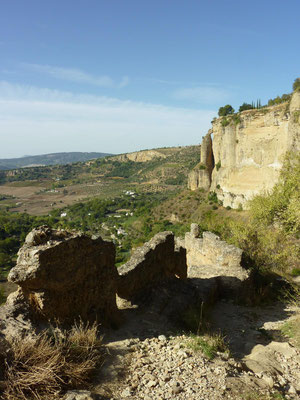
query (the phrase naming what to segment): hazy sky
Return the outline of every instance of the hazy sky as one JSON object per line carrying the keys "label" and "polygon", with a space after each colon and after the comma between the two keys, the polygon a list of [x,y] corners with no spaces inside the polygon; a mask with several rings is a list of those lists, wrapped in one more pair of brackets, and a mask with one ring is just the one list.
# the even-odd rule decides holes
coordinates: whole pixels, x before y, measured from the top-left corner
{"label": "hazy sky", "polygon": [[208,128],[219,107],[229,103],[238,108],[244,101],[251,102],[260,99],[263,104],[270,98],[291,91],[293,80],[300,76],[300,0],[254,0],[247,2],[232,0],[61,0],[15,0],[0,2],[0,158],[5,158],[64,151],[93,151],[117,153],[164,146],[198,144]]}

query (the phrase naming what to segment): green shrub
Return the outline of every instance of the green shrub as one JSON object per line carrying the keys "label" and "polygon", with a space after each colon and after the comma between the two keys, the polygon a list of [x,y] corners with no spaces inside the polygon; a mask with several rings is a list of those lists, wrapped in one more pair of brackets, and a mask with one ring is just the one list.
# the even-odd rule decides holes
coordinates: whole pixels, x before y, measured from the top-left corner
{"label": "green shrub", "polygon": [[216,169],[218,172],[221,167],[221,161],[217,161],[219,162],[216,164]]}
{"label": "green shrub", "polygon": [[253,218],[257,223],[268,225],[275,223],[280,225],[288,233],[300,234],[300,154],[294,153],[289,153],[286,157],[278,183],[274,186],[273,190],[268,194],[257,196],[250,202],[250,211]]}
{"label": "green shrub", "polygon": [[293,122],[296,123],[300,123],[300,111],[294,111],[292,115],[293,118]]}
{"label": "green shrub", "polygon": [[232,106],[229,104],[219,108],[218,115],[221,117],[223,117],[234,113],[234,110]]}
{"label": "green shrub", "polygon": [[217,195],[216,192],[212,191],[214,192],[210,192],[208,195],[208,201],[212,202],[213,203],[217,203],[218,201]]}
{"label": "green shrub", "polygon": [[228,126],[230,124],[230,120],[225,117],[224,117],[221,122],[221,126],[224,127]]}
{"label": "green shrub", "polygon": [[237,125],[241,123],[241,119],[239,115],[240,114],[236,114],[232,116],[232,121],[233,121],[235,125]]}
{"label": "green shrub", "polygon": [[291,97],[291,95],[289,94],[284,94],[281,96],[277,96],[277,97],[273,99],[269,99],[268,102],[268,106],[278,105],[279,104],[290,101]]}
{"label": "green shrub", "polygon": [[293,84],[293,91],[297,91],[300,90],[300,78],[296,78]]}
{"label": "green shrub", "polygon": [[300,268],[293,268],[291,272],[291,276],[292,275],[296,277],[300,275]]}
{"label": "green shrub", "polygon": [[239,108],[239,112],[241,112],[247,110],[253,109],[255,107],[251,104],[249,104],[244,102]]}
{"label": "green shrub", "polygon": [[228,347],[225,343],[224,337],[219,334],[213,334],[191,335],[189,340],[188,345],[192,350],[196,352],[200,351],[206,357],[210,360],[214,359],[218,352],[225,352],[229,353]]}

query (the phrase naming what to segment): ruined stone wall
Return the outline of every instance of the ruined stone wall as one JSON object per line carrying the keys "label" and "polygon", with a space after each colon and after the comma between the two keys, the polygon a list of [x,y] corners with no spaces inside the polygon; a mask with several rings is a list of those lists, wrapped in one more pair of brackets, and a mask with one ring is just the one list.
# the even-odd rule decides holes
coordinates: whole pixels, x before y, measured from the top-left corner
{"label": "ruined stone wall", "polygon": [[[300,92],[294,92],[290,104],[286,103],[276,106],[255,110],[248,110],[238,114],[239,118],[235,120],[232,116],[216,119],[212,124],[212,149],[214,165],[210,178],[211,184],[207,189],[207,180],[199,179],[196,183],[195,176],[196,172],[191,173],[189,186],[192,191],[201,186],[207,190],[216,191],[219,200],[223,201],[223,205],[237,208],[241,205],[247,208],[247,201],[257,194],[271,190],[278,179],[284,158],[288,151],[300,151]],[[206,136],[203,140],[206,149],[209,143]],[[208,171],[210,170],[211,160],[206,165]],[[224,124],[225,118],[229,124]],[[209,150],[205,149],[206,155]]]}
{"label": "ruined stone wall", "polygon": [[118,274],[115,265],[115,251],[113,243],[105,241],[100,238],[92,239],[85,235],[80,235],[64,231],[52,230],[46,226],[32,231],[27,237],[24,246],[20,249],[16,266],[10,272],[8,280],[19,285],[20,289],[20,294],[29,305],[32,313],[47,320],[58,320],[62,323],[70,323],[80,318],[84,321],[114,322],[118,317],[115,295],[116,291]]}
{"label": "ruined stone wall", "polygon": [[136,251],[130,261],[120,268],[119,273],[115,266],[115,249],[114,244],[103,240],[99,237],[94,239],[82,234],[60,230],[53,230],[45,226],[34,230],[27,235],[24,246],[19,250],[17,264],[10,272],[8,280],[18,285],[18,290],[9,296],[5,306],[0,311],[0,330],[7,336],[21,336],[37,329],[42,323],[44,327],[50,322],[69,326],[80,319],[84,322],[91,322],[96,321],[105,325],[117,326],[120,319],[119,311],[116,302],[116,294],[126,299],[131,299],[142,294],[146,290],[168,279],[187,278],[186,255],[185,248],[175,247],[173,232],[163,232],[156,235],[147,243]]}
{"label": "ruined stone wall", "polygon": [[199,237],[199,230],[196,224],[191,224],[191,232],[185,233],[184,243],[180,242],[182,246],[186,247],[187,257],[188,275],[190,278],[199,277],[207,279],[217,277],[226,290],[233,290],[239,289],[242,282],[249,278],[249,272],[242,266],[242,250],[221,240],[218,236],[210,232],[203,232],[203,238]]}
{"label": "ruined stone wall", "polygon": [[183,248],[175,249],[174,233],[170,232],[163,232],[157,234],[148,242],[136,250],[128,262],[119,268],[118,295],[123,298],[130,299],[143,294],[145,290],[154,285],[161,282],[165,278],[176,277],[183,278],[187,278],[186,254]]}

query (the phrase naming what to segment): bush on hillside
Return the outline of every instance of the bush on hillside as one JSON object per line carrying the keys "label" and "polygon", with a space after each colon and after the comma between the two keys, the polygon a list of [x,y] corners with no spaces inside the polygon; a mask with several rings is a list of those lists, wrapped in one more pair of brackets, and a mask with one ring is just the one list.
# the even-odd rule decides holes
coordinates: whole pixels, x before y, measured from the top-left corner
{"label": "bush on hillside", "polygon": [[209,230],[219,235],[226,241],[239,247],[244,250],[246,266],[262,273],[269,272],[279,272],[285,275],[291,273],[293,269],[300,268],[300,248],[299,244],[300,236],[300,154],[290,153],[287,156],[283,166],[279,180],[271,192],[264,195],[256,196],[250,203],[250,207],[249,216],[237,220],[229,217],[220,217],[220,215],[208,212],[201,217],[200,224],[202,230]]}
{"label": "bush on hillside", "polygon": [[281,96],[277,96],[277,97],[273,99],[269,99],[268,102],[268,106],[271,106],[280,104],[286,102],[290,100],[291,96],[290,94],[284,94]]}
{"label": "bush on hillside", "polygon": [[263,195],[257,196],[250,202],[250,211],[254,221],[261,225],[268,225],[275,224],[275,225],[283,228],[287,233],[299,235],[300,233],[300,154],[294,153],[289,153],[286,157],[281,173],[279,181],[274,187],[271,193]]}

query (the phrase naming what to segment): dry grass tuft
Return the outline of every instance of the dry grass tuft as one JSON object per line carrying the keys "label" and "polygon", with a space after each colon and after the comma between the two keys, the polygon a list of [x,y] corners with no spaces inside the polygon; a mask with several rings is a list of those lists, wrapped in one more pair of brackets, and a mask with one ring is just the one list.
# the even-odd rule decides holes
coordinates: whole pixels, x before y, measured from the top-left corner
{"label": "dry grass tuft", "polygon": [[97,332],[97,325],[88,326],[81,323],[76,325],[69,331],[59,335],[53,332],[50,336],[48,331],[42,333],[34,340],[30,339],[24,340],[16,340],[11,343],[13,356],[11,361],[7,361],[6,382],[6,388],[2,398],[5,400],[27,400],[31,399],[40,400],[50,400],[58,399],[60,393],[64,390],[81,388],[89,383],[97,366],[99,366],[103,358],[103,353],[101,350],[101,339],[99,339]]}

